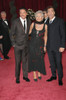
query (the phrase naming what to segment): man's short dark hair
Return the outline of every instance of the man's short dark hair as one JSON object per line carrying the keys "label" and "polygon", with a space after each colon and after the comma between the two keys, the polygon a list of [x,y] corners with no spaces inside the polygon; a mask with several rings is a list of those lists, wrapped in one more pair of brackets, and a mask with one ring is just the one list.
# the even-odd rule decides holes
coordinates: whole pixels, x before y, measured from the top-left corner
{"label": "man's short dark hair", "polygon": [[48,9],[53,8],[54,12],[55,10],[56,9],[52,6],[48,6],[47,9],[48,12]]}
{"label": "man's short dark hair", "polygon": [[47,12],[47,8],[46,7],[43,11]]}
{"label": "man's short dark hair", "polygon": [[23,9],[24,10],[27,12],[27,9],[25,7],[21,7],[20,9],[19,7],[19,11]]}

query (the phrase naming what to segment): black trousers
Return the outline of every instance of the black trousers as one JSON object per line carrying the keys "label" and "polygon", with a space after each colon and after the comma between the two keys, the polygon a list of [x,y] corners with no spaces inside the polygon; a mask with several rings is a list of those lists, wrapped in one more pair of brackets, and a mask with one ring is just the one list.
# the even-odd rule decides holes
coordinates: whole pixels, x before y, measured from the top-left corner
{"label": "black trousers", "polygon": [[4,57],[7,56],[11,48],[11,42],[9,38],[9,37],[5,39],[4,39],[2,43],[3,47],[3,53]]}
{"label": "black trousers", "polygon": [[52,51],[48,50],[48,54],[51,67],[52,76],[55,77],[56,77],[56,70],[57,68],[58,78],[60,80],[61,80],[63,76],[63,72],[62,63],[61,59],[62,61],[62,54],[58,51]]}
{"label": "black trousers", "polygon": [[22,61],[22,67],[23,73],[23,77],[26,77],[27,79],[28,75],[28,49],[27,48],[21,49],[20,49],[17,47],[14,48],[15,54],[15,74],[16,78],[19,78],[20,76],[21,63]]}

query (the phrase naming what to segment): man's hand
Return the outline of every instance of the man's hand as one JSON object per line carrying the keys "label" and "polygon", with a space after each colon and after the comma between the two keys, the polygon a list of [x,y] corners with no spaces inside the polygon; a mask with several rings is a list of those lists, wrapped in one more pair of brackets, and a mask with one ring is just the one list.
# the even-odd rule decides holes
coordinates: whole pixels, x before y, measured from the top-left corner
{"label": "man's hand", "polygon": [[59,48],[59,52],[62,52],[60,53],[64,52],[65,48],[61,47]]}
{"label": "man's hand", "polygon": [[1,39],[4,37],[1,35],[0,38]]}

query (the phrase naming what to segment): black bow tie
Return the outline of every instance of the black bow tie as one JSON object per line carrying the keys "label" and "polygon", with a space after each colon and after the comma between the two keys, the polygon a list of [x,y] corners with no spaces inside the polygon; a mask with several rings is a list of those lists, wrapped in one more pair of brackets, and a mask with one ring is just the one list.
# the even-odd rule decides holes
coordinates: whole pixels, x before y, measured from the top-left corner
{"label": "black bow tie", "polygon": [[4,20],[2,21],[6,21],[8,20]]}

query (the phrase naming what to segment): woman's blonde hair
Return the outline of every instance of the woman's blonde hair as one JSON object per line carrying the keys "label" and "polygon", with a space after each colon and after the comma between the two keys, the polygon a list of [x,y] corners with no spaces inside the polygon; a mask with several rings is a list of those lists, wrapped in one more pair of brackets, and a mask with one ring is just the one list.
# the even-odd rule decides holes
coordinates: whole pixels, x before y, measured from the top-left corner
{"label": "woman's blonde hair", "polygon": [[39,12],[43,18],[44,17],[43,12],[42,10],[39,10],[35,12],[35,18]]}

